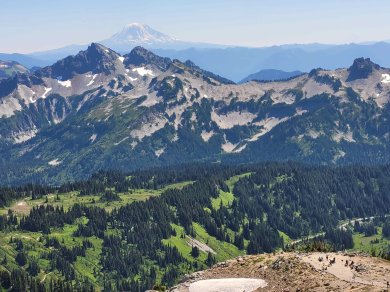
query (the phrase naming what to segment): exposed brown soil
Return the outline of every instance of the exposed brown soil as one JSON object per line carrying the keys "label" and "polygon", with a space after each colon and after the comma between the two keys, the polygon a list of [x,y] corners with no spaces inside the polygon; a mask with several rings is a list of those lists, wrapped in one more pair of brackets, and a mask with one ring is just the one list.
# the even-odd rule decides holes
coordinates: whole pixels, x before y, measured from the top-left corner
{"label": "exposed brown soil", "polygon": [[[365,254],[347,253],[282,253],[278,254],[265,254],[261,255],[240,257],[235,259],[220,263],[208,270],[195,273],[186,277],[181,284],[171,289],[171,291],[180,292],[188,292],[191,283],[205,279],[238,278],[254,278],[266,280],[267,286],[264,288],[260,288],[254,291],[387,291],[387,281],[390,281],[390,262],[364,255]],[[331,259],[335,259],[335,263],[330,264]]]}
{"label": "exposed brown soil", "polygon": [[13,205],[11,209],[15,212],[18,213],[24,214],[28,214],[31,208],[27,203],[28,202],[23,201],[19,201]]}

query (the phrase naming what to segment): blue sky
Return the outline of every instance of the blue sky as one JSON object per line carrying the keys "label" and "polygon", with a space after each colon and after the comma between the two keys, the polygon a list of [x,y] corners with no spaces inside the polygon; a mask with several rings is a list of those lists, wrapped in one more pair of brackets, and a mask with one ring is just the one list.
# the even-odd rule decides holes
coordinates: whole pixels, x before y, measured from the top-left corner
{"label": "blue sky", "polygon": [[68,0],[64,1],[50,0],[0,0],[0,52],[31,52],[56,48],[71,44],[83,44],[108,38],[128,23],[135,22],[145,23],[157,30],[183,40],[249,46],[265,46],[292,43],[347,43],[390,39],[390,0],[384,0],[224,0],[103,0]]}

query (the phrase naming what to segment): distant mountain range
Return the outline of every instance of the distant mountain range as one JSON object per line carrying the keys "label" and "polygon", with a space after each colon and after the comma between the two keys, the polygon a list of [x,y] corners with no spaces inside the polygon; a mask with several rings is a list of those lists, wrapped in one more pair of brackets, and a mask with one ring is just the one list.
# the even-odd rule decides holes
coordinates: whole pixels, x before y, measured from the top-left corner
{"label": "distant mountain range", "polygon": [[250,81],[271,81],[284,80],[301,75],[304,72],[298,71],[286,72],[286,71],[271,69],[266,69],[250,75],[239,82],[240,83],[244,83]]}
{"label": "distant mountain range", "polygon": [[[225,48],[225,45],[221,45],[183,41],[179,40],[157,31],[145,24],[135,23],[130,23],[124,27],[118,32],[106,39],[98,41],[98,42],[120,53],[124,54],[130,51],[136,46],[140,46],[151,49],[166,49],[179,50],[198,47],[203,48]],[[82,45],[71,45],[64,47],[47,51],[37,52],[26,55],[14,54],[4,57],[5,54],[0,54],[0,59],[9,60],[13,58],[21,63],[28,62],[29,66],[36,66],[49,65],[60,59],[64,58],[70,55],[76,55],[80,50],[84,50],[88,47],[87,43]]]}
{"label": "distant mountain range", "polygon": [[[338,68],[347,67],[358,57],[370,57],[373,61],[386,67],[390,67],[390,60],[387,55],[390,50],[390,44],[385,42],[337,45],[313,44],[302,45],[298,44],[256,48],[250,48],[191,42],[179,40],[157,31],[144,24],[134,23],[126,26],[121,30],[109,38],[98,42],[122,54],[127,53],[137,46],[142,46],[159,55],[183,61],[191,60],[203,68],[230,79],[238,83],[249,75],[264,69],[273,69],[285,71],[297,71],[308,72],[313,68],[321,68],[333,70]],[[19,54],[0,54],[0,60],[16,61],[29,68],[36,66],[40,67],[49,65],[60,59],[86,49],[88,45],[72,45],[62,48],[25,55]]]}
{"label": "distant mountain range", "polygon": [[16,75],[18,73],[26,73],[30,71],[25,67],[14,61],[1,61],[0,59],[0,80],[3,79]]}
{"label": "distant mountain range", "polygon": [[362,56],[369,58],[385,67],[390,67],[390,60],[387,55],[390,50],[390,44],[382,42],[368,45],[355,44],[341,45],[309,45],[279,46],[260,48],[251,48],[231,47],[222,49],[218,48],[193,48],[182,50],[160,50],[154,49],[153,51],[160,55],[181,60],[185,60],[190,59],[201,67],[226,77],[237,82],[249,75],[264,69],[274,69],[286,71],[296,71],[308,72],[313,68],[322,68],[332,70],[349,66],[353,60]]}
{"label": "distant mountain range", "polygon": [[98,169],[117,168],[127,170],[197,161],[206,161],[232,163],[277,160],[294,160],[322,164],[369,163],[390,162],[390,128],[389,123],[390,71],[364,58],[356,59],[348,69],[327,70],[317,69],[285,81],[273,82],[249,82],[239,85],[218,75],[202,69],[190,61],[183,62],[159,56],[142,47],[136,47],[130,53],[122,55],[102,45],[94,43],[85,50],[32,73],[18,74],[0,82],[0,179],[4,182],[46,181],[56,183],[69,179],[85,177]]}

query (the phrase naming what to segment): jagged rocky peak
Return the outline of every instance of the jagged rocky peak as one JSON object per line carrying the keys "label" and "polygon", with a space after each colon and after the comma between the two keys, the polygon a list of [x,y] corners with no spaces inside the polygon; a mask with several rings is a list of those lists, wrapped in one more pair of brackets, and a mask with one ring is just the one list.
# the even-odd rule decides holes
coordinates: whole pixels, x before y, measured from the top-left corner
{"label": "jagged rocky peak", "polygon": [[131,65],[136,66],[144,66],[148,65],[148,64],[157,66],[159,68],[164,71],[167,70],[172,63],[171,59],[167,58],[161,57],[142,47],[138,46],[137,46],[128,54],[124,55],[125,58],[124,63],[127,66]]}
{"label": "jagged rocky peak", "polygon": [[370,58],[366,58],[360,57],[362,58],[355,59],[353,65],[348,69],[349,73],[349,75],[347,79],[347,81],[353,81],[359,79],[365,79],[369,77],[372,73],[375,70],[379,70],[380,66],[371,61]]}
{"label": "jagged rocky peak", "polygon": [[53,65],[49,66],[37,71],[38,76],[40,73],[42,76],[65,80],[72,78],[75,74],[83,74],[87,72],[108,74],[114,70],[115,70],[116,61],[120,56],[118,53],[100,44],[93,43],[85,50],[80,52],[74,56],[69,56],[57,62]]}
{"label": "jagged rocky peak", "polygon": [[86,52],[89,57],[89,58],[93,59],[94,58],[102,58],[113,59],[113,60],[117,59],[120,55],[114,51],[109,48],[97,43],[91,43],[85,52]]}
{"label": "jagged rocky peak", "polygon": [[0,98],[4,97],[12,93],[18,86],[19,85],[24,85],[30,87],[33,85],[39,85],[43,84],[43,80],[35,75],[31,75],[27,73],[21,73],[17,72],[14,76],[8,77],[10,78],[0,80]]}

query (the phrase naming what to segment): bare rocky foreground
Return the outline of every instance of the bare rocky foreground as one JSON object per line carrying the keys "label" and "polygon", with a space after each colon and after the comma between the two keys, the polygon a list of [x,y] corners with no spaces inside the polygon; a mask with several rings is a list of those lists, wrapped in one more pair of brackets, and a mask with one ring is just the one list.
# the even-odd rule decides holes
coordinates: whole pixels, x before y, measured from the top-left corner
{"label": "bare rocky foreground", "polygon": [[358,253],[342,253],[293,253],[267,254],[241,257],[217,264],[208,270],[202,271],[186,276],[182,283],[170,289],[171,292],[201,292],[250,291],[390,291],[387,287],[387,281],[390,281],[390,262]]}

